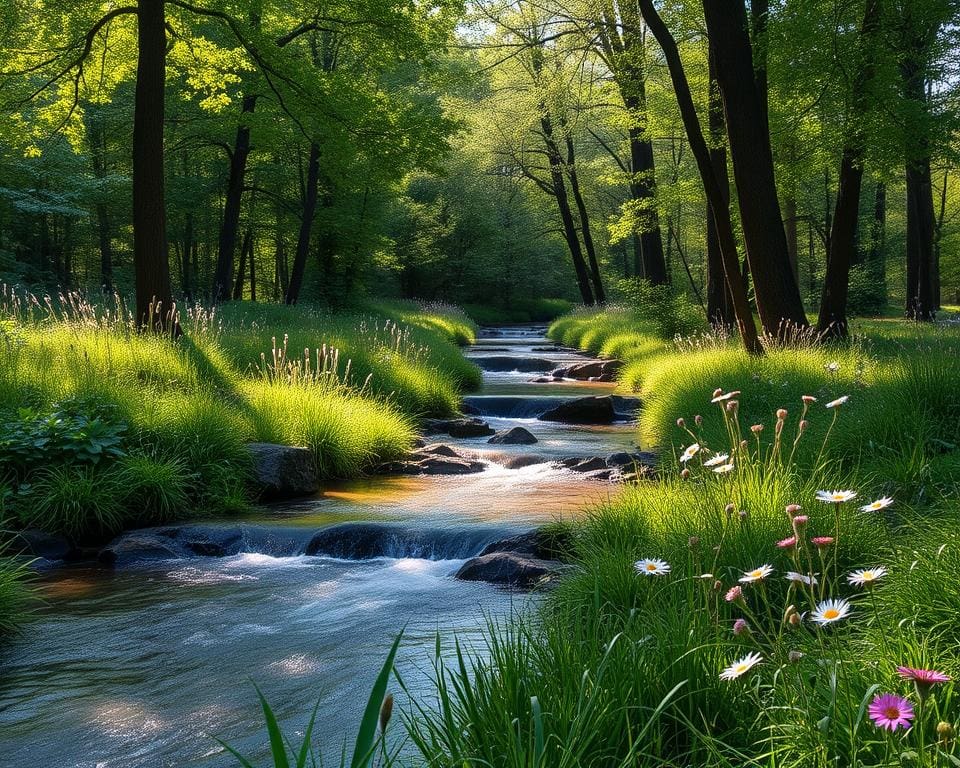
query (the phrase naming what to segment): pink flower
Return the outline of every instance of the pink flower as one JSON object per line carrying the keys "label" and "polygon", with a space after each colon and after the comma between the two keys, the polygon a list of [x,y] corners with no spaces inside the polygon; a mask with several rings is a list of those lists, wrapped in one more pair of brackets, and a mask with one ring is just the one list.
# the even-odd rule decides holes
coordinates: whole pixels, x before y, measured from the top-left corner
{"label": "pink flower", "polygon": [[776,413],[778,420],[783,420],[787,418],[788,413],[786,409],[782,408],[779,408]]}
{"label": "pink flower", "polygon": [[742,588],[739,586],[733,586],[726,592],[725,597],[726,602],[734,602],[738,600],[742,599]]}
{"label": "pink flower", "polygon": [[886,693],[875,696],[868,708],[869,716],[876,727],[894,731],[901,727],[909,728],[914,717],[914,711],[911,703],[905,698],[890,693]]}
{"label": "pink flower", "polygon": [[950,682],[951,678],[944,673],[934,670],[911,668],[903,666],[898,666],[897,671],[901,678],[912,681],[921,700],[925,700],[933,685],[937,684]]}
{"label": "pink flower", "polygon": [[777,542],[776,546],[782,549],[786,549],[795,547],[797,543],[797,539],[796,536],[791,536]]}
{"label": "pink flower", "polygon": [[808,515],[797,515],[793,518],[793,522],[795,526],[801,526],[805,525],[808,521]]}
{"label": "pink flower", "polygon": [[821,536],[817,537],[813,537],[811,541],[816,547],[820,548],[824,548],[829,546],[834,543],[834,538],[829,536]]}
{"label": "pink flower", "polygon": [[801,511],[802,507],[797,504],[788,504],[785,509],[787,515],[792,518],[799,512]]}
{"label": "pink flower", "polygon": [[733,630],[733,635],[739,636],[749,634],[749,626],[746,620],[742,618],[738,618],[734,623]]}
{"label": "pink flower", "polygon": [[816,402],[817,402],[817,398],[813,396],[805,395],[800,399],[806,404],[810,404]]}

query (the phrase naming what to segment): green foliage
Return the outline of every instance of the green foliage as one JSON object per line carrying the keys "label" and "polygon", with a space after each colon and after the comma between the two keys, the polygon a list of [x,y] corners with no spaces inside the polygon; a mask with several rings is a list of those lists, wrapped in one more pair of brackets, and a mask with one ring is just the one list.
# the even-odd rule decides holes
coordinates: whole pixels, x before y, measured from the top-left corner
{"label": "green foliage", "polygon": [[94,540],[118,532],[124,524],[123,494],[125,490],[120,473],[111,468],[101,469],[90,466],[65,464],[41,469],[32,476],[29,485],[21,483],[17,508],[23,527],[36,527],[49,532],[63,533],[81,540]]}
{"label": "green foliage", "polygon": [[640,278],[622,279],[617,283],[617,291],[626,305],[634,314],[639,324],[651,324],[661,339],[670,340],[678,336],[685,337],[706,329],[702,309],[695,305],[684,295],[675,290],[672,286],[655,286]]}
{"label": "green foliage", "polygon": [[161,457],[146,455],[127,456],[121,463],[119,480],[123,489],[124,501],[129,515],[148,524],[170,520],[188,515],[190,510],[190,489],[194,481],[185,460],[179,457]]}
{"label": "green foliage", "polygon": [[127,426],[117,419],[113,408],[108,405],[68,401],[54,404],[52,412],[44,413],[28,408],[20,408],[15,417],[7,420],[3,427],[3,434],[0,438],[0,468],[9,468],[20,474],[34,467],[60,463],[95,464],[105,460],[114,459],[124,455],[123,440]]}

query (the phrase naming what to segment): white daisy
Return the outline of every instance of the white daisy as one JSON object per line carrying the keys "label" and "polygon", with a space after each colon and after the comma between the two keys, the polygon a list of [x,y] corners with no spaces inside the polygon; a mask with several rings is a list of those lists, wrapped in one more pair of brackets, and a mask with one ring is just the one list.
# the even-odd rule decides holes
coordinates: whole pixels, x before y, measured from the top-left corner
{"label": "white daisy", "polygon": [[762,580],[771,574],[775,570],[770,564],[765,564],[750,571],[745,572],[739,580],[742,583],[750,583]]}
{"label": "white daisy", "polygon": [[849,501],[857,497],[857,492],[850,490],[835,490],[833,491],[821,490],[816,491],[816,500],[826,503],[841,503]]}
{"label": "white daisy", "polygon": [[844,395],[826,404],[825,407],[829,409],[833,409],[838,407],[848,402],[849,396]]}
{"label": "white daisy", "polygon": [[659,559],[642,559],[634,562],[634,567],[637,572],[649,576],[660,576],[668,574],[671,570],[671,566],[666,561]]}
{"label": "white daisy", "polygon": [[860,510],[864,512],[870,512],[879,511],[892,505],[895,501],[890,497],[883,497],[861,507]]}
{"label": "white daisy", "polygon": [[828,371],[832,373],[838,371],[840,366],[838,362],[834,361],[827,364],[823,367]]}
{"label": "white daisy", "polygon": [[736,679],[746,673],[762,660],[762,656],[758,653],[752,652],[725,668],[720,675],[720,679],[727,681]]}
{"label": "white daisy", "polygon": [[849,614],[851,607],[849,601],[842,599],[830,599],[821,602],[811,614],[811,619],[816,623],[823,626],[836,622],[844,618]]}
{"label": "white daisy", "polygon": [[711,403],[718,403],[729,400],[740,395],[742,393],[738,390],[735,390],[724,394],[720,394],[712,398]]}
{"label": "white daisy", "polygon": [[700,450],[700,446],[698,443],[694,443],[686,448],[683,452],[680,458],[680,463],[686,463],[696,455]]}
{"label": "white daisy", "polygon": [[713,468],[713,472],[717,474],[726,474],[734,469],[734,464],[731,462]]}
{"label": "white daisy", "polygon": [[721,464],[726,463],[730,455],[726,454],[717,454],[712,457],[704,462],[704,467],[714,467]]}
{"label": "white daisy", "polygon": [[852,572],[847,579],[848,583],[859,587],[870,586],[874,582],[878,580],[887,574],[887,568],[880,566],[868,569],[863,569]]}
{"label": "white daisy", "polygon": [[792,582],[805,584],[806,585],[816,585],[818,581],[815,574],[811,575],[802,574],[797,572],[787,571],[784,578]]}

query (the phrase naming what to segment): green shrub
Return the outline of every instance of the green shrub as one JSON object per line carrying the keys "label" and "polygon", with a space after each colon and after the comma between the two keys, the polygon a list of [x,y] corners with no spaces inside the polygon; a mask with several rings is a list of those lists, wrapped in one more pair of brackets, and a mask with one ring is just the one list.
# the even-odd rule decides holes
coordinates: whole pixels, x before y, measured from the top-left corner
{"label": "green shrub", "polygon": [[6,555],[0,548],[0,637],[11,634],[18,630],[25,620],[34,600],[32,592],[29,586],[30,572],[28,564],[21,559]]}
{"label": "green shrub", "polygon": [[69,464],[43,469],[37,473],[33,482],[27,487],[21,486],[16,506],[23,527],[36,527],[52,533],[61,533],[79,540],[95,540],[119,531],[125,523],[123,502],[124,488],[119,472],[114,469],[99,469],[95,467]]}

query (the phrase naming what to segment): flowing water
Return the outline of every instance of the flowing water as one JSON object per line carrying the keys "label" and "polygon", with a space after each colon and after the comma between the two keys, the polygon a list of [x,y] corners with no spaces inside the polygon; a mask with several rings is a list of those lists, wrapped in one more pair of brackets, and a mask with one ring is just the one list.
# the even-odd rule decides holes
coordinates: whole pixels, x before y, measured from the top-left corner
{"label": "flowing water", "polygon": [[[300,734],[319,699],[315,740],[334,763],[345,740],[352,739],[371,685],[396,632],[406,627],[397,667],[414,690],[429,695],[434,642],[438,632],[448,650],[454,637],[481,653],[484,622],[521,610],[534,598],[486,584],[454,580],[452,573],[486,544],[551,520],[582,514],[583,507],[606,500],[617,488],[555,467],[547,462],[560,457],[604,455],[634,448],[632,425],[575,427],[536,421],[536,415],[564,398],[610,392],[613,385],[576,382],[531,383],[537,372],[485,372],[483,390],[466,401],[497,429],[524,424],[540,439],[534,446],[487,445],[486,438],[439,440],[488,463],[483,473],[462,476],[380,477],[328,486],[317,498],[267,510],[240,525],[237,555],[165,560],[113,568],[90,564],[53,568],[39,575],[45,604],[18,640],[0,656],[0,767],[18,768],[97,768],[235,765],[214,738],[224,739],[259,763],[266,754],[264,727],[252,682],[264,691],[289,735]],[[585,359],[550,344],[541,328],[519,327],[487,331],[467,354],[476,359],[493,356],[546,360],[550,368]],[[509,470],[503,464],[519,454],[535,454],[537,463]]]}

